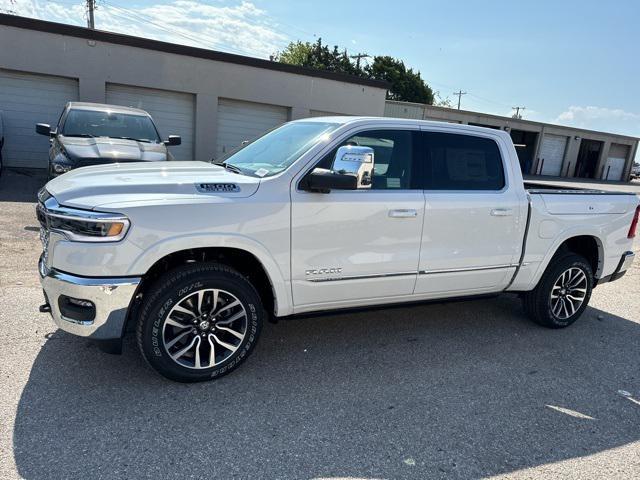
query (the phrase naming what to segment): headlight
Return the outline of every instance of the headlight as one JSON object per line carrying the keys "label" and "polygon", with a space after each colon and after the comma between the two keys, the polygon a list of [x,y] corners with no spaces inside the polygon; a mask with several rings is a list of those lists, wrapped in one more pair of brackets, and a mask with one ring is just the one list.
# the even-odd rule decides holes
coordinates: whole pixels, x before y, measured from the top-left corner
{"label": "headlight", "polygon": [[62,174],[67,172],[71,170],[71,166],[67,165],[59,164],[54,164],[53,166],[54,172],[58,174]]}
{"label": "headlight", "polygon": [[114,241],[119,241],[125,236],[130,224],[128,219],[123,217],[113,218],[90,218],[53,214],[49,213],[49,228],[53,231],[61,232],[71,240],[80,241],[101,241],[105,242]]}
{"label": "headlight", "polygon": [[122,214],[82,210],[59,205],[56,199],[45,189],[41,189],[38,195],[39,202],[36,208],[37,217],[43,229],[60,233],[71,241],[86,242],[116,242],[124,238],[130,226],[130,220]]}

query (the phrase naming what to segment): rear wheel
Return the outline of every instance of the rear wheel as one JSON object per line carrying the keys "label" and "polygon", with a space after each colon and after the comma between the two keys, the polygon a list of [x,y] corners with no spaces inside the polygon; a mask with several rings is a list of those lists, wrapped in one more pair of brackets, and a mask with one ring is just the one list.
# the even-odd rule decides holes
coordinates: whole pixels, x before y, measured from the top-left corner
{"label": "rear wheel", "polygon": [[533,291],[525,293],[523,297],[523,304],[526,312],[533,321],[541,325],[551,328],[562,328],[570,325],[578,319],[587,307],[593,288],[593,274],[590,264],[584,257],[572,253],[568,253],[552,261],[544,273],[537,286]]}
{"label": "rear wheel", "polygon": [[237,368],[249,355],[257,342],[264,317],[264,311],[257,292],[248,280],[236,271],[224,265],[209,263],[183,267],[169,272],[159,279],[145,296],[142,307],[137,330],[138,343],[143,356],[154,369],[167,378],[183,382],[193,382],[215,379]]}

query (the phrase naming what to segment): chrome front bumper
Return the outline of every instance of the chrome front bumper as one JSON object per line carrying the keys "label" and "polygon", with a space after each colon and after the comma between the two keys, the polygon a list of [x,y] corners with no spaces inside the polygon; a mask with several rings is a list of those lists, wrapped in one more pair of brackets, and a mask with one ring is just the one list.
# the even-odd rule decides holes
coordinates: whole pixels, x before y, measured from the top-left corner
{"label": "chrome front bumper", "polygon": [[[72,334],[93,339],[102,340],[120,339],[123,334],[123,329],[129,305],[141,280],[139,277],[109,278],[95,278],[79,277],[54,270],[46,270],[41,259],[39,267],[41,282],[45,294],[45,298],[54,321],[59,328]],[[95,307],[95,314],[90,315],[94,318],[74,319],[66,317],[61,313],[61,298],[68,297],[92,302]]]}

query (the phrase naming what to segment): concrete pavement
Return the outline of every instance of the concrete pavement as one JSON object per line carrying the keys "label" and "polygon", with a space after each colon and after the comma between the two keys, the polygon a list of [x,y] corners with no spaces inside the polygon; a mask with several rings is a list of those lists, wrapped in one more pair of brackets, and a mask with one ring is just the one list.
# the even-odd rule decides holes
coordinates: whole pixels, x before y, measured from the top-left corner
{"label": "concrete pavement", "polygon": [[640,472],[640,264],[619,281],[597,287],[586,315],[568,329],[553,331],[533,325],[524,316],[519,300],[511,295],[488,300],[434,304],[284,321],[266,327],[253,356],[237,371],[214,383],[183,385],[165,381],[144,364],[130,338],[122,356],[105,355],[90,343],[57,330],[48,316],[36,310],[42,299],[35,267],[40,248],[32,194],[9,176],[0,180],[0,478],[215,478],[350,479],[445,478],[638,478]]}

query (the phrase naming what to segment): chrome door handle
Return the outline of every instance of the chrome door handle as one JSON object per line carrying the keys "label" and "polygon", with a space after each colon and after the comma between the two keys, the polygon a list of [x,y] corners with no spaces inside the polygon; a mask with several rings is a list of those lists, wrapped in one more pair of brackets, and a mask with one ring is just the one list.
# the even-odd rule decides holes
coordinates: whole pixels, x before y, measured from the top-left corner
{"label": "chrome door handle", "polygon": [[389,217],[394,218],[412,218],[417,217],[418,214],[416,210],[412,209],[397,209],[393,210],[389,210]]}
{"label": "chrome door handle", "polygon": [[513,215],[513,210],[511,209],[497,208],[496,209],[492,209],[490,213],[493,216],[509,216]]}

